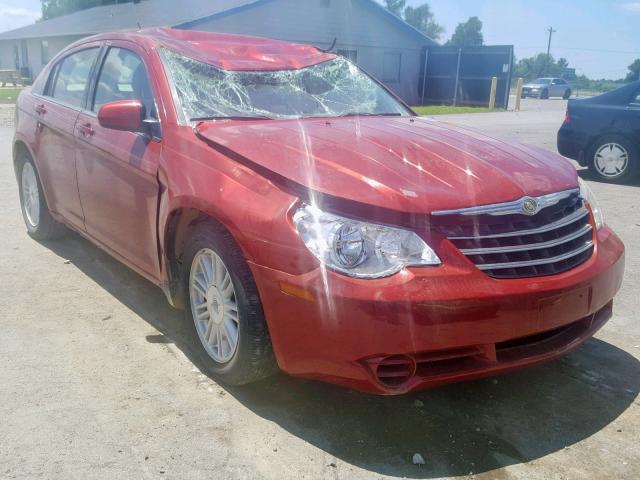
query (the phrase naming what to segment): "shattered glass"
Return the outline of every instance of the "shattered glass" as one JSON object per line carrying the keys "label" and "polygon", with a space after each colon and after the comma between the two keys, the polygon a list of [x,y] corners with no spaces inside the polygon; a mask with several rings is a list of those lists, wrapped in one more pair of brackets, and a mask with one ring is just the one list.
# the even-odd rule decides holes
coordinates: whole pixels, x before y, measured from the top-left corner
{"label": "shattered glass", "polygon": [[405,115],[409,112],[392,96],[355,65],[340,57],[315,65],[295,70],[265,71],[236,71],[224,70],[163,48],[162,57],[176,96],[186,119],[194,119],[224,117],[254,117],[278,118],[327,117],[354,114],[374,115],[378,114]]}

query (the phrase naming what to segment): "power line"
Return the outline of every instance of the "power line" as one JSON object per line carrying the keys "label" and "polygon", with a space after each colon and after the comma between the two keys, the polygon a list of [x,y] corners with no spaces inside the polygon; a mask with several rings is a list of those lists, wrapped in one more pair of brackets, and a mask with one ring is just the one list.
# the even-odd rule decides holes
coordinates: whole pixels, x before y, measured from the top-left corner
{"label": "power line", "polygon": [[558,46],[554,48],[568,50],[585,51],[589,52],[602,53],[606,53],[629,54],[634,54],[632,55],[640,54],[640,50],[632,51],[609,50],[594,49],[590,49],[571,47],[566,47]]}
{"label": "power line", "polygon": [[[611,50],[591,49],[580,48],[576,47],[554,46],[554,49],[559,50],[566,50],[581,51],[599,53],[629,54],[634,55],[640,54],[640,50],[632,51]],[[544,46],[514,46],[518,50],[540,50],[544,48]]]}

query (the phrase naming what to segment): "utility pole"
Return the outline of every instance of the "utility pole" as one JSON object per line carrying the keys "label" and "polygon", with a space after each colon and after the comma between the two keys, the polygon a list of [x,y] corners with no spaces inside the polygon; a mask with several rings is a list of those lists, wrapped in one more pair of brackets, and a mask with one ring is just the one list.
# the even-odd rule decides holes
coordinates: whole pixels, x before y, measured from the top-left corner
{"label": "utility pole", "polygon": [[[546,60],[547,70],[549,70],[550,65],[551,61],[550,52],[551,43],[552,35],[557,31],[550,26],[547,30],[548,34],[549,34],[548,38],[548,42],[547,55]],[[546,71],[545,74],[547,73]]]}
{"label": "utility pole", "polygon": [[550,51],[551,41],[553,33],[556,33],[556,29],[555,31],[552,26],[547,29],[548,35],[549,33],[548,40],[547,57],[551,56],[550,55]]}

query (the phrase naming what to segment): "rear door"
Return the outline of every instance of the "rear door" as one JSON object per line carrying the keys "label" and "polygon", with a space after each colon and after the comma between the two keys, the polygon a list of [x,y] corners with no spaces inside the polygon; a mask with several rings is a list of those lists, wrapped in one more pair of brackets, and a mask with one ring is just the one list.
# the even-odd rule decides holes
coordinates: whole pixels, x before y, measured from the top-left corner
{"label": "rear door", "polygon": [[97,82],[89,96],[86,108],[80,113],[76,124],[77,152],[77,177],[87,233],[104,246],[152,279],[159,277],[159,266],[156,228],[159,188],[157,173],[162,145],[158,123],[152,136],[139,133],[112,130],[101,127],[98,122],[97,113],[103,104],[117,100],[138,99],[146,106],[147,120],[156,121],[158,116],[153,89],[149,80],[150,76],[144,60],[146,53],[134,43],[113,41],[109,43],[97,71]]}
{"label": "rear door", "polygon": [[639,89],[632,98],[627,108],[627,114],[631,130],[631,137],[635,144],[636,150],[640,152],[640,89]]}
{"label": "rear door", "polygon": [[83,213],[81,206],[76,175],[74,127],[88,89],[89,79],[100,49],[99,45],[91,44],[70,53],[58,61],[51,71],[43,95],[34,95],[34,112],[38,119],[35,139],[38,153],[37,164],[50,209],[62,216],[71,224],[78,229],[84,230]]}

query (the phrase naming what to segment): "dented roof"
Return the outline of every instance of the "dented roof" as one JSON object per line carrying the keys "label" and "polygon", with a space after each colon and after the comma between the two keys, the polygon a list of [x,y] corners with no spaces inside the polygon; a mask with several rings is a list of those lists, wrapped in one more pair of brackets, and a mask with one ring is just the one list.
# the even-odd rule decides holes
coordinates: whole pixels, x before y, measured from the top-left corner
{"label": "dented roof", "polygon": [[175,52],[226,70],[276,70],[297,69],[316,64],[332,59],[335,55],[325,53],[310,45],[293,43],[266,38],[231,34],[223,34],[188,30],[170,29],[166,28],[141,31],[141,35],[148,35],[161,45],[166,47]]}

